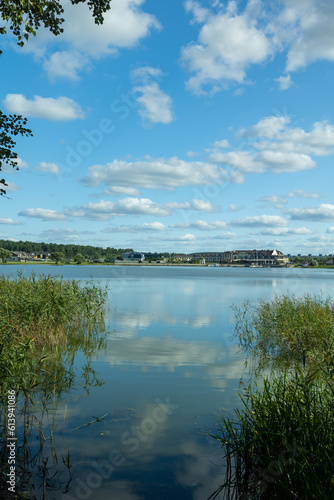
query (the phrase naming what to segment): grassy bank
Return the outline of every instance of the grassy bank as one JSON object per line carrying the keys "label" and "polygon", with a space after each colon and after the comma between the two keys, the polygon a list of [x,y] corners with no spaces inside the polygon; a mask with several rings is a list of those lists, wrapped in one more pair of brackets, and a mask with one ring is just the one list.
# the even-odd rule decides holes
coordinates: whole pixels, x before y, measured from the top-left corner
{"label": "grassy bank", "polygon": [[[334,434],[333,430],[334,420],[334,306],[331,300],[307,295],[302,298],[277,297],[272,302],[261,302],[259,306],[251,307],[247,304],[237,312],[237,323],[236,334],[239,342],[256,360],[253,380],[249,386],[239,393],[244,407],[235,412],[235,418],[221,417],[220,430],[215,436],[221,444],[226,462],[226,472],[224,484],[211,498],[244,499],[313,499],[334,498]],[[268,369],[263,375],[264,368]]]}

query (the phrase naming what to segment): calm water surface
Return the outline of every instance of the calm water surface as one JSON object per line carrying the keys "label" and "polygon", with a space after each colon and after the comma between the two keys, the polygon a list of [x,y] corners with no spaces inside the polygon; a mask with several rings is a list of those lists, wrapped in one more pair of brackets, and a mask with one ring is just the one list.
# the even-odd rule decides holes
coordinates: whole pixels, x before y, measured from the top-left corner
{"label": "calm water surface", "polygon": [[[110,311],[106,346],[93,358],[93,369],[104,384],[83,392],[78,383],[71,391],[66,400],[55,409],[52,417],[61,431],[54,439],[60,456],[64,457],[69,449],[72,479],[69,492],[48,491],[46,499],[74,499],[155,500],[184,499],[205,500],[221,484],[223,468],[219,444],[205,433],[217,431],[217,416],[240,405],[237,393],[240,378],[244,376],[244,355],[238,352],[231,338],[234,328],[234,314],[232,306],[240,306],[244,300],[272,299],[277,294],[288,293],[300,296],[306,293],[315,294],[334,295],[334,270],[169,267],[9,265],[1,267],[1,273],[15,275],[18,269],[28,276],[30,273],[60,275],[67,279],[93,280],[108,288]],[[75,366],[78,370],[85,360],[78,354]],[[104,420],[84,426],[89,422],[108,413]],[[42,498],[41,490],[36,492],[37,497]]]}

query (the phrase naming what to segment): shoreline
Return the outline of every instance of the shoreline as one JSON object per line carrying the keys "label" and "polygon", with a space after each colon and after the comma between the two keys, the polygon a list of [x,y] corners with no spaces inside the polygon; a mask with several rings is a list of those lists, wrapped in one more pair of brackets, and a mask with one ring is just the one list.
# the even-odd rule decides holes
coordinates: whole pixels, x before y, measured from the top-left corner
{"label": "shoreline", "polygon": [[206,267],[242,268],[265,269],[271,268],[282,269],[334,269],[334,265],[326,266],[309,266],[305,268],[297,265],[277,265],[253,266],[249,266],[241,264],[206,264],[184,263],[150,263],[126,262],[104,263],[89,263],[77,264],[73,262],[69,263],[55,264],[54,262],[44,261],[29,261],[27,262],[14,262],[0,263],[0,266],[25,265],[49,265],[57,267],[68,266],[126,266],[149,267]]}

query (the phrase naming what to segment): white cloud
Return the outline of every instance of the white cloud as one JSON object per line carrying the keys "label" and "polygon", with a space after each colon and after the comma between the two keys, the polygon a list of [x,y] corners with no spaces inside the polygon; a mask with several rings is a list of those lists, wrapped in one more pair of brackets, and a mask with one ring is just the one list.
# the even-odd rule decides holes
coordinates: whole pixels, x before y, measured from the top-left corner
{"label": "white cloud", "polygon": [[254,153],[249,151],[232,151],[225,153],[220,152],[212,153],[210,157],[211,161],[235,168],[245,173],[263,173],[268,170],[269,170],[275,173],[290,172],[297,172],[302,170],[315,168],[317,163],[308,155],[300,153],[263,150],[263,151]]}
{"label": "white cloud", "polygon": [[334,126],[324,121],[320,122],[314,122],[312,131],[308,132],[300,128],[286,128],[275,136],[272,137],[276,140],[275,141],[269,142],[258,142],[256,146],[261,149],[268,149],[286,152],[300,152],[320,156],[324,156],[332,154],[334,150]]}
{"label": "white cloud", "polygon": [[55,164],[50,162],[40,162],[40,164],[35,167],[36,172],[37,171],[40,171],[46,173],[50,173],[56,175],[60,173],[62,169]]}
{"label": "white cloud", "polygon": [[164,205],[170,209],[195,210],[207,212],[216,212],[219,210],[209,202],[199,199],[194,199],[190,202],[185,202],[181,203],[177,202],[168,202]]}
{"label": "white cloud", "polygon": [[218,141],[217,140],[214,144],[214,147],[217,148],[229,148],[230,146],[229,142],[225,139],[222,140]]}
{"label": "white cloud", "polygon": [[295,1],[285,0],[285,7],[275,22],[274,29],[276,34],[289,42],[286,67],[286,71],[296,71],[318,60],[334,61],[334,46],[332,21],[334,14],[334,3],[330,0],[325,0],[321,2],[315,0]]}
{"label": "white cloud", "polygon": [[81,231],[73,229],[67,228],[52,228],[54,229],[49,229],[41,232],[40,237],[44,239],[48,239],[52,241],[65,241],[72,242],[70,241],[81,242],[81,235],[90,235],[95,233],[91,231]]}
{"label": "white cloud", "polygon": [[121,49],[129,49],[134,47],[154,29],[160,29],[161,25],[154,16],[142,10],[142,5],[146,0],[113,0],[109,11],[104,14],[104,24],[96,25],[90,11],[86,5],[78,4],[73,6],[69,1],[64,4],[64,21],[63,25],[64,31],[61,37],[62,44],[66,46],[64,51],[55,52],[50,58],[47,52],[49,47],[59,40],[43,28],[39,29],[36,36],[31,38],[24,48],[24,52],[32,52],[38,57],[44,57],[44,67],[51,81],[61,78],[77,80],[80,72],[90,67],[92,59],[98,59],[104,56],[115,55]]}
{"label": "white cloud", "polygon": [[18,215],[26,217],[37,218],[47,221],[54,220],[63,220],[67,219],[66,215],[62,213],[55,210],[38,208],[29,208],[21,211]]}
{"label": "white cloud", "polygon": [[227,168],[233,168],[229,175],[230,182],[243,182],[243,173],[263,173],[270,171],[275,173],[290,172],[296,172],[316,168],[317,164],[312,156],[327,156],[334,153],[334,125],[324,121],[314,123],[310,131],[306,131],[302,129],[289,126],[291,119],[286,116],[266,116],[247,129],[241,128],[235,136],[245,140],[239,149],[226,151],[216,148],[211,151],[209,158],[213,163],[220,164]]}
{"label": "white cloud", "polygon": [[156,159],[150,158],[145,161],[128,162],[124,161],[116,160],[106,165],[95,165],[88,168],[87,175],[83,181],[90,186],[96,186],[102,183],[109,185],[127,186],[151,189],[173,189],[177,187],[200,185],[222,184],[226,182],[227,176],[226,170],[220,168],[210,163],[200,162],[187,162],[174,157],[169,159],[162,158]]}
{"label": "white cloud", "polygon": [[319,194],[317,193],[311,193],[307,191],[303,190],[294,190],[290,192],[289,192],[287,196],[290,197],[298,197],[305,198],[316,199],[320,198]]}
{"label": "white cloud", "polygon": [[289,89],[293,84],[292,80],[290,75],[284,76],[283,75],[278,78],[274,80],[277,81],[279,85],[280,90],[284,90],[282,91]]}
{"label": "white cloud", "polygon": [[226,222],[220,221],[209,222],[200,220],[197,221],[189,223],[183,223],[173,224],[169,225],[170,228],[179,229],[183,229],[188,228],[209,231],[221,229],[225,229],[227,226]]}
{"label": "white cloud", "polygon": [[230,204],[229,206],[229,210],[233,212],[234,211],[238,211],[242,209],[244,207],[239,206],[235,204]]}
{"label": "white cloud", "polygon": [[239,237],[234,233],[232,232],[224,232],[226,233],[221,233],[216,236],[215,235],[215,239],[225,239],[223,240],[230,239],[235,239]]}
{"label": "white cloud", "polygon": [[73,100],[67,97],[49,98],[45,98],[40,96],[36,96],[31,100],[27,99],[23,94],[8,94],[2,102],[9,112],[29,117],[34,117],[57,121],[65,121],[84,118],[84,114],[79,105]]}
{"label": "white cloud", "polygon": [[77,5],[73,6],[68,3],[66,7],[63,38],[70,46],[82,51],[82,50],[94,56],[98,56],[115,52],[115,49],[124,48],[131,48],[137,45],[139,41],[149,35],[151,29],[160,29],[161,25],[154,16],[141,10],[141,7],[145,0],[112,0],[111,9],[104,16],[104,21],[103,25],[96,25],[86,5]]}
{"label": "white cloud", "polygon": [[288,221],[281,216],[271,215],[262,215],[258,216],[248,217],[232,221],[232,224],[243,226],[265,226],[269,225],[276,226],[284,226],[288,225]]}
{"label": "white cloud", "polygon": [[152,223],[145,223],[141,225],[128,225],[114,226],[110,226],[103,230],[103,232],[110,233],[120,233],[124,232],[127,233],[137,232],[150,231],[155,231],[159,232],[164,231],[166,230],[166,226],[162,223],[158,222],[154,222]]}
{"label": "white cloud", "polygon": [[253,64],[259,64],[267,60],[274,50],[271,42],[259,25],[260,17],[252,8],[251,1],[242,14],[237,14],[236,2],[229,1],[225,12],[220,11],[216,14],[207,11],[201,10],[197,2],[187,2],[186,7],[188,12],[193,12],[195,22],[203,25],[199,33],[198,42],[192,43],[182,49],[181,58],[184,65],[193,75],[187,82],[188,88],[197,94],[205,92],[207,87],[214,92],[221,89],[228,82],[244,83],[246,76],[246,70]]}
{"label": "white cloud", "polygon": [[329,233],[334,233],[334,227],[332,226],[330,227],[328,227],[326,232]]}
{"label": "white cloud", "polygon": [[271,138],[276,137],[278,133],[285,129],[287,124],[291,121],[289,117],[285,116],[269,116],[263,118],[256,124],[248,129],[241,129],[236,136],[241,137],[262,137]]}
{"label": "white cloud", "polygon": [[173,121],[172,101],[171,97],[161,90],[157,80],[163,77],[162,71],[156,68],[146,66],[146,67],[137,68],[131,72],[131,78],[136,84],[132,91],[137,94],[136,101],[139,106],[139,113],[145,122],[150,123],[160,123],[167,124]]}
{"label": "white cloud", "polygon": [[[1,170],[6,173],[14,173],[17,169],[13,167],[4,161],[3,160]],[[15,159],[16,163],[17,163],[18,169],[23,169],[28,167],[28,164],[19,157]]]}
{"label": "white cloud", "polygon": [[53,84],[58,79],[66,79],[74,81],[79,80],[79,72],[90,67],[91,66],[89,57],[81,52],[75,50],[71,51],[60,51],[53,53],[49,59],[44,61],[43,67],[49,79]]}
{"label": "white cloud", "polygon": [[164,241],[172,241],[191,242],[195,240],[196,240],[196,236],[190,233],[188,233],[181,236],[175,236],[167,238],[164,238]]}
{"label": "white cloud", "polygon": [[[17,225],[21,225],[22,223],[18,221],[16,221],[11,218],[4,218],[0,217],[0,224]],[[8,189],[7,187],[6,189]]]}
{"label": "white cloud", "polygon": [[107,220],[115,216],[132,215],[142,215],[165,216],[170,215],[170,210],[156,203],[149,199],[143,198],[131,198],[127,197],[116,202],[106,201],[102,200],[97,203],[90,202],[86,205],[82,205],[82,207],[69,209],[64,213],[69,216],[92,220]]}
{"label": "white cloud", "polygon": [[6,192],[11,192],[16,191],[20,188],[19,187],[16,183],[11,182],[7,182],[7,186],[5,188]]}
{"label": "white cloud", "polygon": [[213,93],[227,86],[228,82],[245,83],[246,73],[251,66],[269,62],[278,54],[286,54],[285,74],[276,79],[281,90],[287,90],[292,84],[290,72],[297,71],[316,61],[323,60],[334,61],[334,42],[332,34],[332,21],[334,14],[334,5],[332,0],[284,0],[280,2],[264,2],[253,0],[246,1],[243,12],[238,11],[239,2],[229,0],[224,7],[222,2],[214,2],[211,9],[203,8],[199,2],[187,0],[185,4],[186,11],[193,14],[193,22],[202,25],[196,42],[192,42],[182,50],[181,59],[185,66],[193,76],[187,81],[189,89],[197,93],[201,93],[208,89]]}
{"label": "white cloud", "polygon": [[260,232],[254,234],[269,235],[283,236],[294,235],[303,235],[312,234],[311,230],[305,227],[300,227],[302,228],[276,228],[266,229]]}
{"label": "white cloud", "polygon": [[287,203],[287,199],[284,197],[273,194],[273,195],[261,197],[259,201],[266,203],[268,205],[272,205],[276,208],[280,209],[284,208],[285,204]]}
{"label": "white cloud", "polygon": [[130,196],[140,196],[140,191],[135,188],[128,187],[122,186],[111,186],[111,187],[104,191],[102,195],[119,196],[123,195]]}
{"label": "white cloud", "polygon": [[291,219],[298,220],[321,221],[334,220],[334,205],[330,204],[320,204],[319,206],[312,208],[300,207],[302,208],[295,208],[287,210],[287,213],[291,215]]}

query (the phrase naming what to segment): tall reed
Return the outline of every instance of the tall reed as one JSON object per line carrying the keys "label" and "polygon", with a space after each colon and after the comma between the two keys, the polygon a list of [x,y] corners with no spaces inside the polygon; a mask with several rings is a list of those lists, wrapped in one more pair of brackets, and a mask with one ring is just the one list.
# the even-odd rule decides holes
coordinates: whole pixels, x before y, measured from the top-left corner
{"label": "tall reed", "polygon": [[[226,470],[224,483],[210,498],[265,500],[278,499],[315,499],[334,498],[334,374],[333,334],[334,326],[333,301],[308,295],[301,298],[277,297],[271,302],[262,302],[256,306],[238,310],[236,333],[240,345],[256,357],[257,363],[252,377],[257,379],[240,393],[242,409],[236,410],[234,418],[222,416],[219,422],[219,432],[214,435],[223,448]],[[264,374],[262,370],[269,367],[271,371]]]}
{"label": "tall reed", "polygon": [[[107,292],[92,282],[82,284],[78,281],[72,280],[67,281],[49,276],[42,276],[38,278],[34,276],[27,278],[19,273],[16,279],[0,276],[0,393],[6,381],[14,388],[27,391],[39,384],[52,372],[61,377],[69,376],[70,370],[70,365],[73,361],[72,354],[80,348],[88,354],[92,345],[95,349],[99,336],[99,332],[104,330],[105,305]],[[16,381],[18,385],[13,387]]]}

